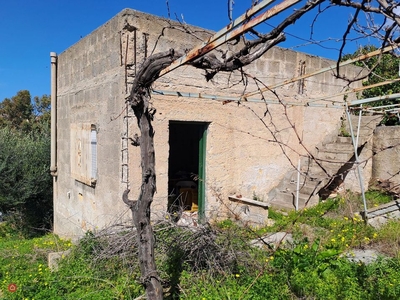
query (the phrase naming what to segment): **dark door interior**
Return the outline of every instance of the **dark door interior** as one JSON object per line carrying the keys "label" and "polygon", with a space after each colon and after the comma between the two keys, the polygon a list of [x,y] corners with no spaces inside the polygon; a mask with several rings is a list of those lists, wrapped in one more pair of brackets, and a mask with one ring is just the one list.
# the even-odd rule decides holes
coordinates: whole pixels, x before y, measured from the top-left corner
{"label": "dark door interior", "polygon": [[169,168],[168,172],[169,180],[169,210],[173,212],[176,211],[199,211],[199,215],[202,215],[204,204],[204,188],[205,136],[206,124],[202,123],[182,122],[171,122],[169,124],[169,144],[170,148],[169,157]]}

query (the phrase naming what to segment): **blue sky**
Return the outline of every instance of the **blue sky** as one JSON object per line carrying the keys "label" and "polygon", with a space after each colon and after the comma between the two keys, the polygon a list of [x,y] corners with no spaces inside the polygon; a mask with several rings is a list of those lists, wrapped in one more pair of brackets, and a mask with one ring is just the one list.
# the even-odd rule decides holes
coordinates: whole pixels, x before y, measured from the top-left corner
{"label": "blue sky", "polygon": [[[13,96],[20,90],[29,90],[32,96],[39,96],[50,93],[50,60],[49,53],[53,51],[60,53],[101,25],[125,8],[130,8],[168,18],[167,0],[33,0],[0,0],[0,101]],[[342,36],[349,17],[349,11],[333,8],[317,20],[317,26],[313,36],[315,40],[326,39],[330,40],[317,46],[309,44],[310,34],[310,26],[315,13],[299,21],[287,31],[287,43],[280,45],[296,50],[333,59],[337,58],[340,43],[336,41]],[[227,11],[227,0],[204,0],[200,1],[182,0],[168,0],[171,19],[183,18],[186,23],[195,25],[214,30],[218,30],[229,23]],[[252,0],[235,0],[233,17],[240,16],[251,4]],[[259,30],[265,32],[278,21],[270,20]],[[354,52],[360,40],[346,48],[347,52]],[[283,18],[286,14],[282,14],[279,18]]]}

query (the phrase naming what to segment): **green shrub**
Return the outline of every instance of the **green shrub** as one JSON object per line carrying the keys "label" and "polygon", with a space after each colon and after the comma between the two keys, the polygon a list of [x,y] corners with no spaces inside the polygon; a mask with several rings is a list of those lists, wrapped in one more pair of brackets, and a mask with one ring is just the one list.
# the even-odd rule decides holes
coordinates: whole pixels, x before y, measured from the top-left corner
{"label": "green shrub", "polygon": [[27,233],[39,232],[39,229],[49,229],[52,218],[52,179],[49,173],[50,157],[50,133],[48,128],[44,127],[39,130],[28,133],[24,133],[6,128],[0,128],[0,211],[6,214],[6,219],[11,220]]}

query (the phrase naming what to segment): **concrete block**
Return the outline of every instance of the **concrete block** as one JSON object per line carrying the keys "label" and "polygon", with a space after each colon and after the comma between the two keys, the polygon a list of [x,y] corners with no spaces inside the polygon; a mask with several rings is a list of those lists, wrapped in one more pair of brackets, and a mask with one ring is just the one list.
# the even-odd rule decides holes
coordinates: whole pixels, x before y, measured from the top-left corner
{"label": "concrete block", "polygon": [[289,248],[294,244],[294,240],[292,234],[285,232],[278,232],[250,241],[251,244],[260,248],[271,248],[276,249],[279,247],[285,247]]}
{"label": "concrete block", "polygon": [[57,271],[59,262],[62,259],[66,256],[70,254],[71,250],[67,250],[67,251],[54,252],[48,253],[48,267],[53,271]]}
{"label": "concrete block", "polygon": [[229,196],[230,203],[229,201],[229,206],[228,204],[230,217],[238,221],[243,224],[247,225],[262,226],[267,224],[268,218],[268,204],[266,203],[250,199],[236,196]]}
{"label": "concrete block", "polygon": [[377,261],[379,257],[383,257],[384,256],[377,251],[372,249],[361,250],[363,249],[354,249],[349,251],[348,251],[341,256],[344,257],[348,259],[349,261],[357,263],[363,263],[367,265]]}

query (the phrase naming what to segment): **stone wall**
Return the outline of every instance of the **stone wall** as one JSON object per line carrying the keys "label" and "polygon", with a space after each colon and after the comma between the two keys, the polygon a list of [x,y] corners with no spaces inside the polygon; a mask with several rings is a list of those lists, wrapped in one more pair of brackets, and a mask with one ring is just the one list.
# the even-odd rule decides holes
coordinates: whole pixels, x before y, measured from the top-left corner
{"label": "stone wall", "polygon": [[372,180],[388,181],[396,185],[400,185],[400,167],[398,163],[400,160],[400,126],[380,126],[376,128],[374,135],[373,149],[372,172]]}
{"label": "stone wall", "polygon": [[[135,199],[139,193],[141,180],[139,149],[132,146],[127,138],[138,132],[136,121],[131,109],[126,104],[126,98],[136,73],[146,56],[172,48],[183,53],[211,35],[208,31],[195,27],[187,27],[183,31],[176,22],[127,9],[59,55],[58,62],[58,131],[58,176],[55,188],[55,232],[62,235],[79,236],[86,230],[102,227],[129,217],[128,210],[121,201],[121,194],[127,188],[131,189],[130,199]],[[155,212],[166,212],[168,192],[169,121],[201,122],[207,125],[206,172],[206,215],[210,217],[220,214],[229,195],[240,193],[246,198],[256,194],[258,198],[267,201],[267,193],[277,185],[293,162],[296,164],[299,155],[311,151],[329,135],[338,130],[343,110],[331,107],[341,101],[340,97],[330,98],[328,102],[319,98],[341,92],[346,83],[335,78],[330,71],[298,82],[283,85],[263,94],[270,104],[253,102],[262,98],[259,94],[240,104],[190,97],[153,95],[152,103],[156,109],[154,118],[157,182],[157,191],[153,207]],[[245,93],[257,90],[255,78],[269,85],[298,76],[302,65],[306,73],[335,65],[332,61],[276,47],[243,71],[253,76],[244,81],[239,71],[232,74],[219,74],[207,83],[204,77],[204,71],[188,66],[183,66],[161,78],[154,85],[155,90],[227,96],[239,96]],[[97,175],[95,186],[89,186],[71,177],[71,154],[71,144],[76,143],[71,136],[71,125],[83,123],[95,125],[97,132]],[[355,74],[360,70],[349,66],[345,71],[347,78]],[[320,107],[303,105],[311,100]],[[227,54],[234,50],[226,47],[221,50]],[[290,103],[287,107],[279,103]]]}

